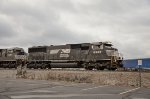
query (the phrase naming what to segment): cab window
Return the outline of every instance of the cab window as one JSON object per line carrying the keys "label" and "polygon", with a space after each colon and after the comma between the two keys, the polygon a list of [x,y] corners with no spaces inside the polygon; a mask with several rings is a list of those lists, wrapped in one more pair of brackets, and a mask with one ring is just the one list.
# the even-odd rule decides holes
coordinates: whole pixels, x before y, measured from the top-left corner
{"label": "cab window", "polygon": [[92,49],[94,50],[98,50],[103,49],[103,45],[92,45]]}

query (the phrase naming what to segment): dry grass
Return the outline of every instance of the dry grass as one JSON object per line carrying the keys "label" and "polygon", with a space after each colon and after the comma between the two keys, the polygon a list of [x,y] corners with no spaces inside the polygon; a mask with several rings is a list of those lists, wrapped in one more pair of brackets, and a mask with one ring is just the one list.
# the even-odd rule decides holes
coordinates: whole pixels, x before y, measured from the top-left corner
{"label": "dry grass", "polygon": [[[74,71],[57,71],[53,70],[47,71],[36,71],[30,70],[32,71],[28,71],[28,73],[27,78],[32,79],[50,80],[65,81],[81,83],[93,83],[105,85],[110,85],[127,86],[135,86],[135,87],[139,86],[139,73],[137,72],[94,72]],[[142,86],[145,87],[149,87],[150,89],[150,73],[142,73]]]}
{"label": "dry grass", "polygon": [[16,70],[0,70],[0,78],[15,78],[16,76]]}
{"label": "dry grass", "polygon": [[[25,78],[30,79],[47,80],[65,81],[71,82],[84,83],[92,83],[104,85],[109,85],[126,86],[132,86],[136,87],[139,86],[139,76],[138,72],[101,72],[79,71],[64,71],[48,70],[44,71],[38,70],[31,70],[27,71],[27,74]],[[142,86],[145,87],[149,87],[150,89],[150,73],[142,73]],[[0,73],[1,77],[15,77],[16,71],[14,70],[0,70]]]}

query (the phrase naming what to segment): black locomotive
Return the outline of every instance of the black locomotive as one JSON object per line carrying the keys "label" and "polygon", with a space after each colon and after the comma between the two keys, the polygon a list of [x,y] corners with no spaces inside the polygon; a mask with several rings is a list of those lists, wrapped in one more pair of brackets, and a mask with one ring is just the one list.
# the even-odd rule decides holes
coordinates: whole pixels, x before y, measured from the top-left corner
{"label": "black locomotive", "polygon": [[23,48],[11,48],[9,49],[0,49],[0,68],[16,68],[17,60],[18,59],[24,59],[28,56],[27,55],[24,50]]}
{"label": "black locomotive", "polygon": [[43,68],[41,69],[50,68],[84,68],[88,70],[96,69],[98,70],[102,70],[106,69],[113,70],[117,69],[118,67],[122,67],[122,60],[123,60],[117,49],[112,47],[112,44],[108,42],[96,42],[94,43],[89,43],[73,44],[59,45],[53,46],[55,45],[47,46],[37,46],[29,48],[28,49],[28,55],[29,53],[28,59],[28,63],[27,67],[30,68]]}

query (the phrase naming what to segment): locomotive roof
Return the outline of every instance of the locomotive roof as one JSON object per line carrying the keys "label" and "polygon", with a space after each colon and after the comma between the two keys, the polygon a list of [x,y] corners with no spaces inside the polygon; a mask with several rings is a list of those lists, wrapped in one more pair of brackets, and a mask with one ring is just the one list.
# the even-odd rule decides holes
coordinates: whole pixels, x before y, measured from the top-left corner
{"label": "locomotive roof", "polygon": [[107,42],[94,42],[90,44],[110,44],[113,45],[111,44],[113,43],[109,42],[105,41]]}
{"label": "locomotive roof", "polygon": [[110,42],[95,42],[91,43],[83,43],[71,44],[61,45],[57,45],[43,46],[34,46],[29,48],[38,48],[51,47],[58,47],[63,46],[61,47],[65,46],[78,45],[84,46],[88,46],[92,44],[95,45],[99,45],[104,44],[110,46],[112,46],[112,43]]}
{"label": "locomotive roof", "polygon": [[87,44],[91,44],[89,43],[75,43],[73,44],[65,44],[68,45],[76,45]]}
{"label": "locomotive roof", "polygon": [[15,47],[11,48],[3,48],[5,49],[1,48],[0,50],[8,50],[19,49],[24,49],[19,47],[18,47]]}
{"label": "locomotive roof", "polygon": [[12,49],[24,49],[19,47],[15,47],[13,48],[9,48]]}
{"label": "locomotive roof", "polygon": [[34,46],[32,47],[29,48],[38,48],[49,47],[47,46]]}

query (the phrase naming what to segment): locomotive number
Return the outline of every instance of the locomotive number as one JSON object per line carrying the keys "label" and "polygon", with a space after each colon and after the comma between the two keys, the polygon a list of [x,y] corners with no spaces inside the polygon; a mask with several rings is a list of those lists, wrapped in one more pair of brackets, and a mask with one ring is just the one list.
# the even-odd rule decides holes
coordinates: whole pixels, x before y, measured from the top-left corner
{"label": "locomotive number", "polygon": [[102,52],[100,51],[93,51],[94,54],[98,54]]}

